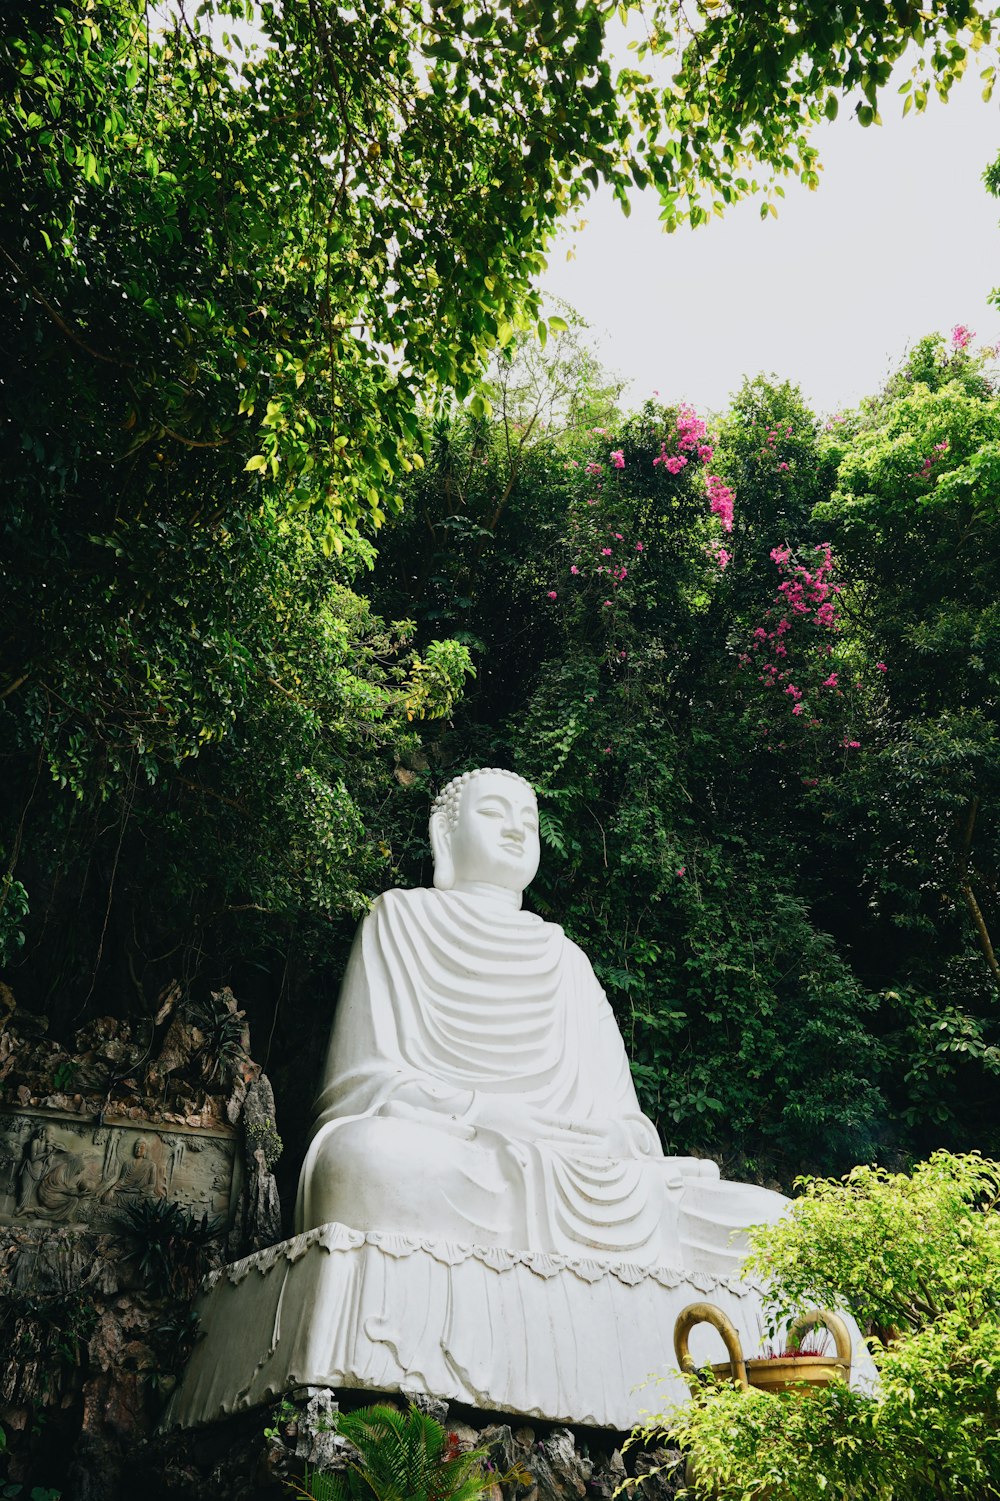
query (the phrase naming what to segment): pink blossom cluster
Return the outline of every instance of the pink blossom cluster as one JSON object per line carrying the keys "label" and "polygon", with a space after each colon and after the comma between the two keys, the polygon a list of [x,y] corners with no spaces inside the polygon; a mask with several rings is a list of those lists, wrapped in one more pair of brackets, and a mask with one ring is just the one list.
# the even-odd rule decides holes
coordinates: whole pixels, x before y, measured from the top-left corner
{"label": "pink blossom cluster", "polygon": [[[827,580],[832,567],[832,550],[828,543],[817,548],[820,558],[817,567],[813,573],[802,565],[797,565],[791,577],[779,584],[779,592],[785,596],[785,605],[793,614],[808,615],[811,608],[815,608],[815,619],[817,624],[830,628],[834,623],[834,608],[831,596],[833,588]],[[770,553],[771,558],[782,571],[786,571],[789,560],[789,550],[776,548]]]}
{"label": "pink blossom cluster", "polygon": [[622,449],[617,449],[610,452],[610,461],[613,468],[620,470],[625,467],[625,463],[624,454]]}
{"label": "pink blossom cluster", "polygon": [[589,476],[595,477],[601,475],[603,468],[601,464],[591,461],[586,464],[585,469],[585,473]]}
{"label": "pink blossom cluster", "polygon": [[688,455],[696,452],[701,463],[707,463],[711,460],[714,450],[708,439],[706,423],[696,413],[690,405],[682,404],[678,407],[676,444],[677,453],[668,454],[666,441],[661,442],[661,453],[653,461],[654,468],[662,464],[669,473],[676,475],[688,464]]}
{"label": "pink blossom cluster", "polygon": [[935,445],[933,451],[924,461],[920,471],[915,471],[913,477],[925,480],[929,479],[934,466],[949,450],[950,444],[948,439],[945,439]]}
{"label": "pink blossom cluster", "polygon": [[[603,536],[598,538],[599,545],[595,556],[597,560],[593,572],[594,576],[602,576],[615,589],[629,577],[629,568],[626,563],[615,558],[616,549],[615,544],[621,544],[631,552],[634,546],[635,553],[642,555],[645,545],[640,541],[633,544],[620,532],[610,530]],[[587,576],[577,561],[570,565],[569,573],[572,577],[581,578]],[[547,597],[554,600],[557,596],[556,591],[547,591]],[[610,607],[611,601],[605,600],[602,607]]]}
{"label": "pink blossom cluster", "polygon": [[964,351],[976,336],[966,325],[959,324],[954,326],[951,332],[951,343],[955,351]]}
{"label": "pink blossom cluster", "polygon": [[734,493],[718,475],[709,475],[705,478],[711,513],[719,517],[723,530],[731,533],[733,525],[733,512],[735,497]]}
{"label": "pink blossom cluster", "polygon": [[[836,617],[836,595],[841,591],[830,580],[833,565],[831,544],[824,543],[815,548],[813,567],[793,561],[790,547],[774,547],[769,556],[783,576],[778,588],[774,607],[766,612],[767,625],[757,626],[746,651],[739,658],[741,666],[756,668],[759,682],[770,688],[779,688],[789,701],[792,715],[799,719],[807,709],[804,691],[794,680],[788,645],[796,621],[810,622],[825,632],[835,632],[838,628]],[[841,694],[839,674],[831,670],[819,687]],[[827,642],[821,648],[825,655],[832,653],[833,645]],[[811,727],[818,727],[819,720],[811,718],[807,721]]]}

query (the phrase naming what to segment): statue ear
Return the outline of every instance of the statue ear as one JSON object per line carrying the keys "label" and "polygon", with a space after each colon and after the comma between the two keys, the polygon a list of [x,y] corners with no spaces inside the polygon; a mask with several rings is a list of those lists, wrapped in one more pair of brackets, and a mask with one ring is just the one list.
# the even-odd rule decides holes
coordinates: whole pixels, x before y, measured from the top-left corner
{"label": "statue ear", "polygon": [[441,890],[449,890],[455,885],[455,870],[451,852],[451,835],[445,814],[440,812],[433,816],[430,822],[430,836],[434,865],[433,883],[435,888]]}

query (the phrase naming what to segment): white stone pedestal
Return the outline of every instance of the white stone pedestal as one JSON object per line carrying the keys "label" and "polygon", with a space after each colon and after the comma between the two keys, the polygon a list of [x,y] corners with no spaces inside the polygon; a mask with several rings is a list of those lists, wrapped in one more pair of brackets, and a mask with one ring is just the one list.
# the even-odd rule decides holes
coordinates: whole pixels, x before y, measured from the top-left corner
{"label": "white stone pedestal", "polygon": [[[675,1368],[673,1333],[676,1317],[686,1304],[706,1298],[724,1309],[737,1328],[747,1354],[759,1351],[763,1335],[760,1288],[754,1284],[662,1268],[644,1269],[615,1262],[506,1251],[379,1232],[364,1233],[332,1222],[211,1274],[199,1306],[204,1331],[167,1413],[166,1426],[205,1424],[259,1405],[301,1386],[345,1388],[384,1393],[424,1393],[484,1410],[623,1431],[687,1395]],[[702,1326],[693,1333],[692,1352],[699,1361],[726,1358],[716,1332]]]}

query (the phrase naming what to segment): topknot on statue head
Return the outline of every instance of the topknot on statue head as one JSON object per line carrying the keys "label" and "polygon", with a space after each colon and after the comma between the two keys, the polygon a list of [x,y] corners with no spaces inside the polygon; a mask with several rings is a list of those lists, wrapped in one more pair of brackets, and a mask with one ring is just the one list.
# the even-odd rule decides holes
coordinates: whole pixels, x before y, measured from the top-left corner
{"label": "topknot on statue head", "polygon": [[[460,820],[463,797],[470,784],[483,777],[500,778],[527,793],[534,811],[534,838],[537,845],[537,805],[535,791],[529,782],[518,774],[505,768],[484,767],[462,773],[450,780],[434,799],[430,813],[429,830],[434,860],[434,886],[440,890],[449,890],[455,885],[456,873],[451,851],[452,842]],[[537,858],[524,885],[529,883],[537,864]],[[504,878],[502,884],[510,884]]]}

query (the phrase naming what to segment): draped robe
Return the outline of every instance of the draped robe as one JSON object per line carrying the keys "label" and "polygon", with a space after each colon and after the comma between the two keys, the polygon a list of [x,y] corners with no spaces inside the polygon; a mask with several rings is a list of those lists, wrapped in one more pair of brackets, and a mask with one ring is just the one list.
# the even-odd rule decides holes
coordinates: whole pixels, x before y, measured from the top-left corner
{"label": "draped robe", "polygon": [[[463,893],[421,889],[382,895],[360,927],[342,985],[312,1137],[299,1185],[299,1230],[316,1224],[324,1196],[316,1176],[340,1171],[347,1179],[334,1216],[352,1224],[350,1178],[360,1172],[337,1147],[351,1123],[366,1121],[364,1198],[368,1213],[385,1221],[356,1228],[394,1228],[434,1235],[434,1187],[462,1220],[465,1240],[482,1240],[487,1216],[476,1203],[487,1192],[493,1209],[488,1239],[513,1249],[612,1256],[643,1264],[677,1260],[676,1217],[667,1207],[680,1194],[680,1175],[670,1173],[654,1124],[641,1111],[616,1019],[586,957],[559,927],[523,911]],[[426,1143],[426,1224],[392,1224],[392,1177],[412,1170],[380,1149],[377,1122],[391,1117],[411,1123],[411,1141]],[[526,1129],[473,1124],[483,1096],[507,1096],[526,1109]],[[586,1131],[587,1122],[619,1122],[625,1144],[614,1157]],[[530,1110],[559,1118],[572,1126],[551,1140],[530,1128]],[[375,1179],[386,1177],[386,1205],[379,1202]]]}

